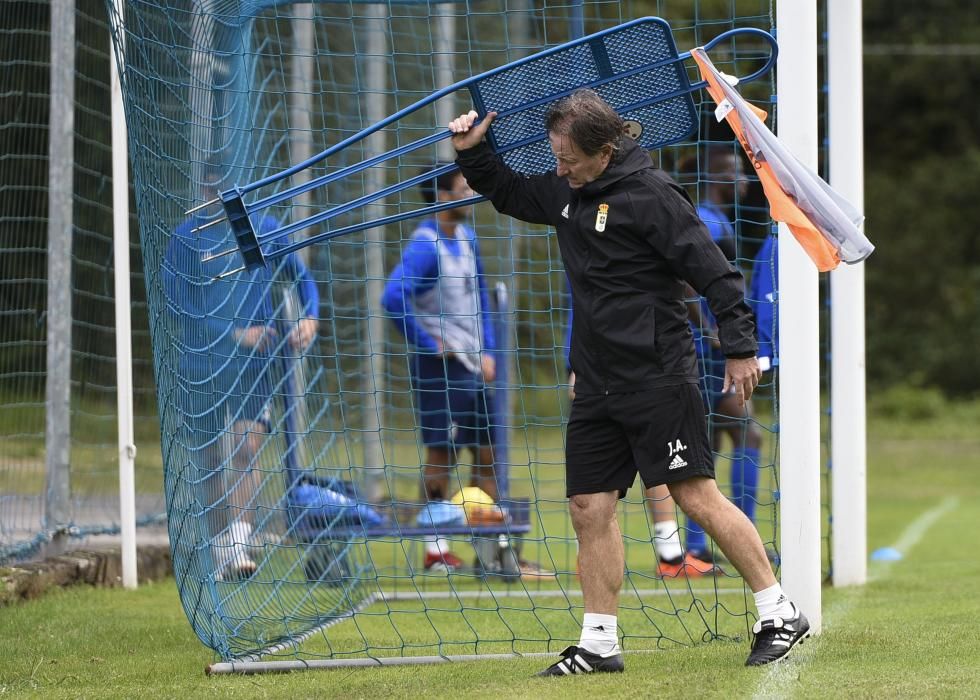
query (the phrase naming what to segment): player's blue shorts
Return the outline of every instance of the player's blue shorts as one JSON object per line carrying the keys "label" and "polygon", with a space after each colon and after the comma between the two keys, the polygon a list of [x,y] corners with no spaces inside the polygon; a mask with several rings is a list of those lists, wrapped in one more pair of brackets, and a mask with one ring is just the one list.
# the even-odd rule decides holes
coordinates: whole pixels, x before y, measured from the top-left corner
{"label": "player's blue shorts", "polygon": [[724,394],[722,390],[724,383],[726,359],[720,349],[710,345],[708,339],[702,338],[697,346],[699,370],[701,376],[699,384],[705,404],[709,411],[714,411]]}
{"label": "player's blue shorts", "polygon": [[413,354],[410,360],[412,383],[415,392],[416,406],[423,444],[435,447],[459,447],[486,446],[491,444],[490,418],[494,413],[493,394],[486,387],[481,377],[473,373],[455,359],[447,359],[434,355]]}
{"label": "player's blue shorts", "polygon": [[[256,424],[267,433],[271,431],[273,406],[271,364],[265,363],[233,364],[207,381],[189,381],[181,384],[176,395],[180,413],[177,417],[182,427],[181,440],[201,469],[210,470],[216,469],[227,456],[218,454],[227,447],[222,444],[230,432],[256,429],[248,424]],[[242,435],[232,435],[239,440]]]}

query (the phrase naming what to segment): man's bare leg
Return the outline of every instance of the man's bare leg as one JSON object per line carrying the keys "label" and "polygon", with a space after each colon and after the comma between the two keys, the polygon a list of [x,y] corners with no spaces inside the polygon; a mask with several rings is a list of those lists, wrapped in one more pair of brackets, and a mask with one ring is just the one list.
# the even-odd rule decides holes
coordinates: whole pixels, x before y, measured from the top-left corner
{"label": "man's bare leg", "polygon": [[235,423],[232,429],[232,435],[235,441],[232,453],[231,470],[226,470],[226,486],[231,520],[238,519],[251,524],[254,519],[253,514],[256,508],[255,499],[261,486],[261,475],[255,468],[254,461],[260,450],[267,434],[264,424],[251,421],[240,421]]}
{"label": "man's bare leg", "polygon": [[[455,450],[451,447],[441,447],[429,446],[426,451],[426,462],[423,466],[423,497],[428,503],[449,499],[450,473],[456,462]],[[462,560],[451,552],[450,541],[445,538],[431,536],[426,538],[425,546],[426,552],[424,567],[428,570],[442,569],[452,571],[463,565]]]}
{"label": "man's bare leg", "polygon": [[453,450],[448,447],[428,447],[426,451],[426,462],[423,467],[423,495],[429,501],[443,500],[449,498],[449,480],[450,471],[455,462]]}
{"label": "man's bare leg", "polygon": [[617,492],[602,493],[573,495],[570,499],[569,504],[572,522],[579,542],[579,571],[586,613],[596,613],[608,615],[617,615],[619,595],[623,582],[623,573],[625,561],[623,543],[616,512]]}
{"label": "man's bare leg", "polygon": [[470,485],[478,487],[486,493],[496,502],[498,498],[498,487],[496,477],[494,459],[492,447],[488,446],[473,447],[474,461],[471,470]]}
{"label": "man's bare leg", "polygon": [[670,486],[671,492],[680,507],[710,534],[741,575],[752,591],[760,619],[753,626],[754,642],[745,665],[754,666],[770,663],[783,657],[809,635],[809,624],[805,616],[787,597],[774,576],[760,537],[748,517],[720,493],[714,480],[704,477],[694,477]]}
{"label": "man's bare leg", "polygon": [[579,543],[579,573],[583,593],[585,612],[579,644],[567,651],[562,660],[545,670],[541,675],[558,675],[581,672],[608,671],[623,671],[622,655],[618,642],[617,611],[625,561],[622,537],[616,513],[618,493],[613,491],[600,493],[575,495],[570,498],[569,505],[572,520]]}
{"label": "man's bare leg", "polygon": [[221,468],[222,478],[214,480],[223,488],[222,498],[227,505],[225,509],[226,521],[216,540],[220,547],[221,576],[233,578],[248,578],[258,569],[251,550],[254,543],[254,514],[256,510],[256,501],[261,485],[261,475],[255,468],[254,461],[267,434],[264,424],[254,421],[238,421],[231,426],[230,435],[233,442],[230,457]]}
{"label": "man's bare leg", "polygon": [[676,502],[686,514],[700,524],[715,541],[724,554],[740,574],[753,592],[757,592],[776,584],[776,580],[759,535],[751,521],[721,493],[714,479],[703,477],[693,477],[669,485],[669,489]]}

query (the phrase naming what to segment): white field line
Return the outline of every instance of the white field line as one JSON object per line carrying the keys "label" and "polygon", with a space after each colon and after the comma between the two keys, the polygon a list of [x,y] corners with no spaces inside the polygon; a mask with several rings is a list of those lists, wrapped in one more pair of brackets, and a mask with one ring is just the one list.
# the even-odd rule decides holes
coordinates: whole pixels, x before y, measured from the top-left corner
{"label": "white field line", "polygon": [[[959,501],[957,497],[949,496],[936,507],[925,513],[909,525],[897,542],[892,546],[905,557],[918,543],[935,522],[958,506]],[[888,571],[895,561],[872,562],[869,579],[873,581],[879,578]]]}
{"label": "white field line", "polygon": [[[760,680],[752,697],[757,699],[788,698],[793,696],[807,664],[818,654],[823,639],[821,635],[809,638],[792,652],[792,658],[784,662],[771,665]],[[927,532],[938,520],[958,506],[959,498],[947,497],[938,505],[922,514],[906,528],[893,547],[905,557],[920,542]],[[829,629],[849,615],[851,610],[859,601],[865,590],[864,586],[853,589],[853,595],[843,596],[823,614],[823,630]],[[870,563],[869,582],[880,578],[894,565],[896,561],[874,561]]]}

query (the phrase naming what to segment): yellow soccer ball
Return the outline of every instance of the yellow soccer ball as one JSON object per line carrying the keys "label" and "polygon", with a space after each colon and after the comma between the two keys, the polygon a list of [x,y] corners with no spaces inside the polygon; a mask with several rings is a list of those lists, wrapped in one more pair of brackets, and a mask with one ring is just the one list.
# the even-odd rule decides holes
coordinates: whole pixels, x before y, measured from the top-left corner
{"label": "yellow soccer ball", "polygon": [[468,524],[472,526],[504,522],[505,518],[505,513],[493,500],[487,493],[478,487],[466,487],[457,492],[451,500],[452,503],[463,506]]}

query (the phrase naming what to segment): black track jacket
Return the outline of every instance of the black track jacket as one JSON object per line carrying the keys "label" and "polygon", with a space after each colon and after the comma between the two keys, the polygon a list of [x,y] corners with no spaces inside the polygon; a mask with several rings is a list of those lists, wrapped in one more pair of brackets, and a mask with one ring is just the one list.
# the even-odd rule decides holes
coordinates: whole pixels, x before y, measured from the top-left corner
{"label": "black track jacket", "polygon": [[729,264],[698,216],[685,191],[653,163],[648,153],[625,136],[621,150],[598,179],[576,190],[554,172],[526,177],[506,167],[485,143],[458,153],[456,161],[472,188],[489,199],[497,211],[524,221],[555,226],[573,301],[573,324],[569,363],[576,376],[576,393],[624,393],[699,381],[699,375],[686,305],[684,280],[705,297],[719,324],[720,343],[727,358],[753,358],[757,351],[752,312],[745,301],[742,275]]}

